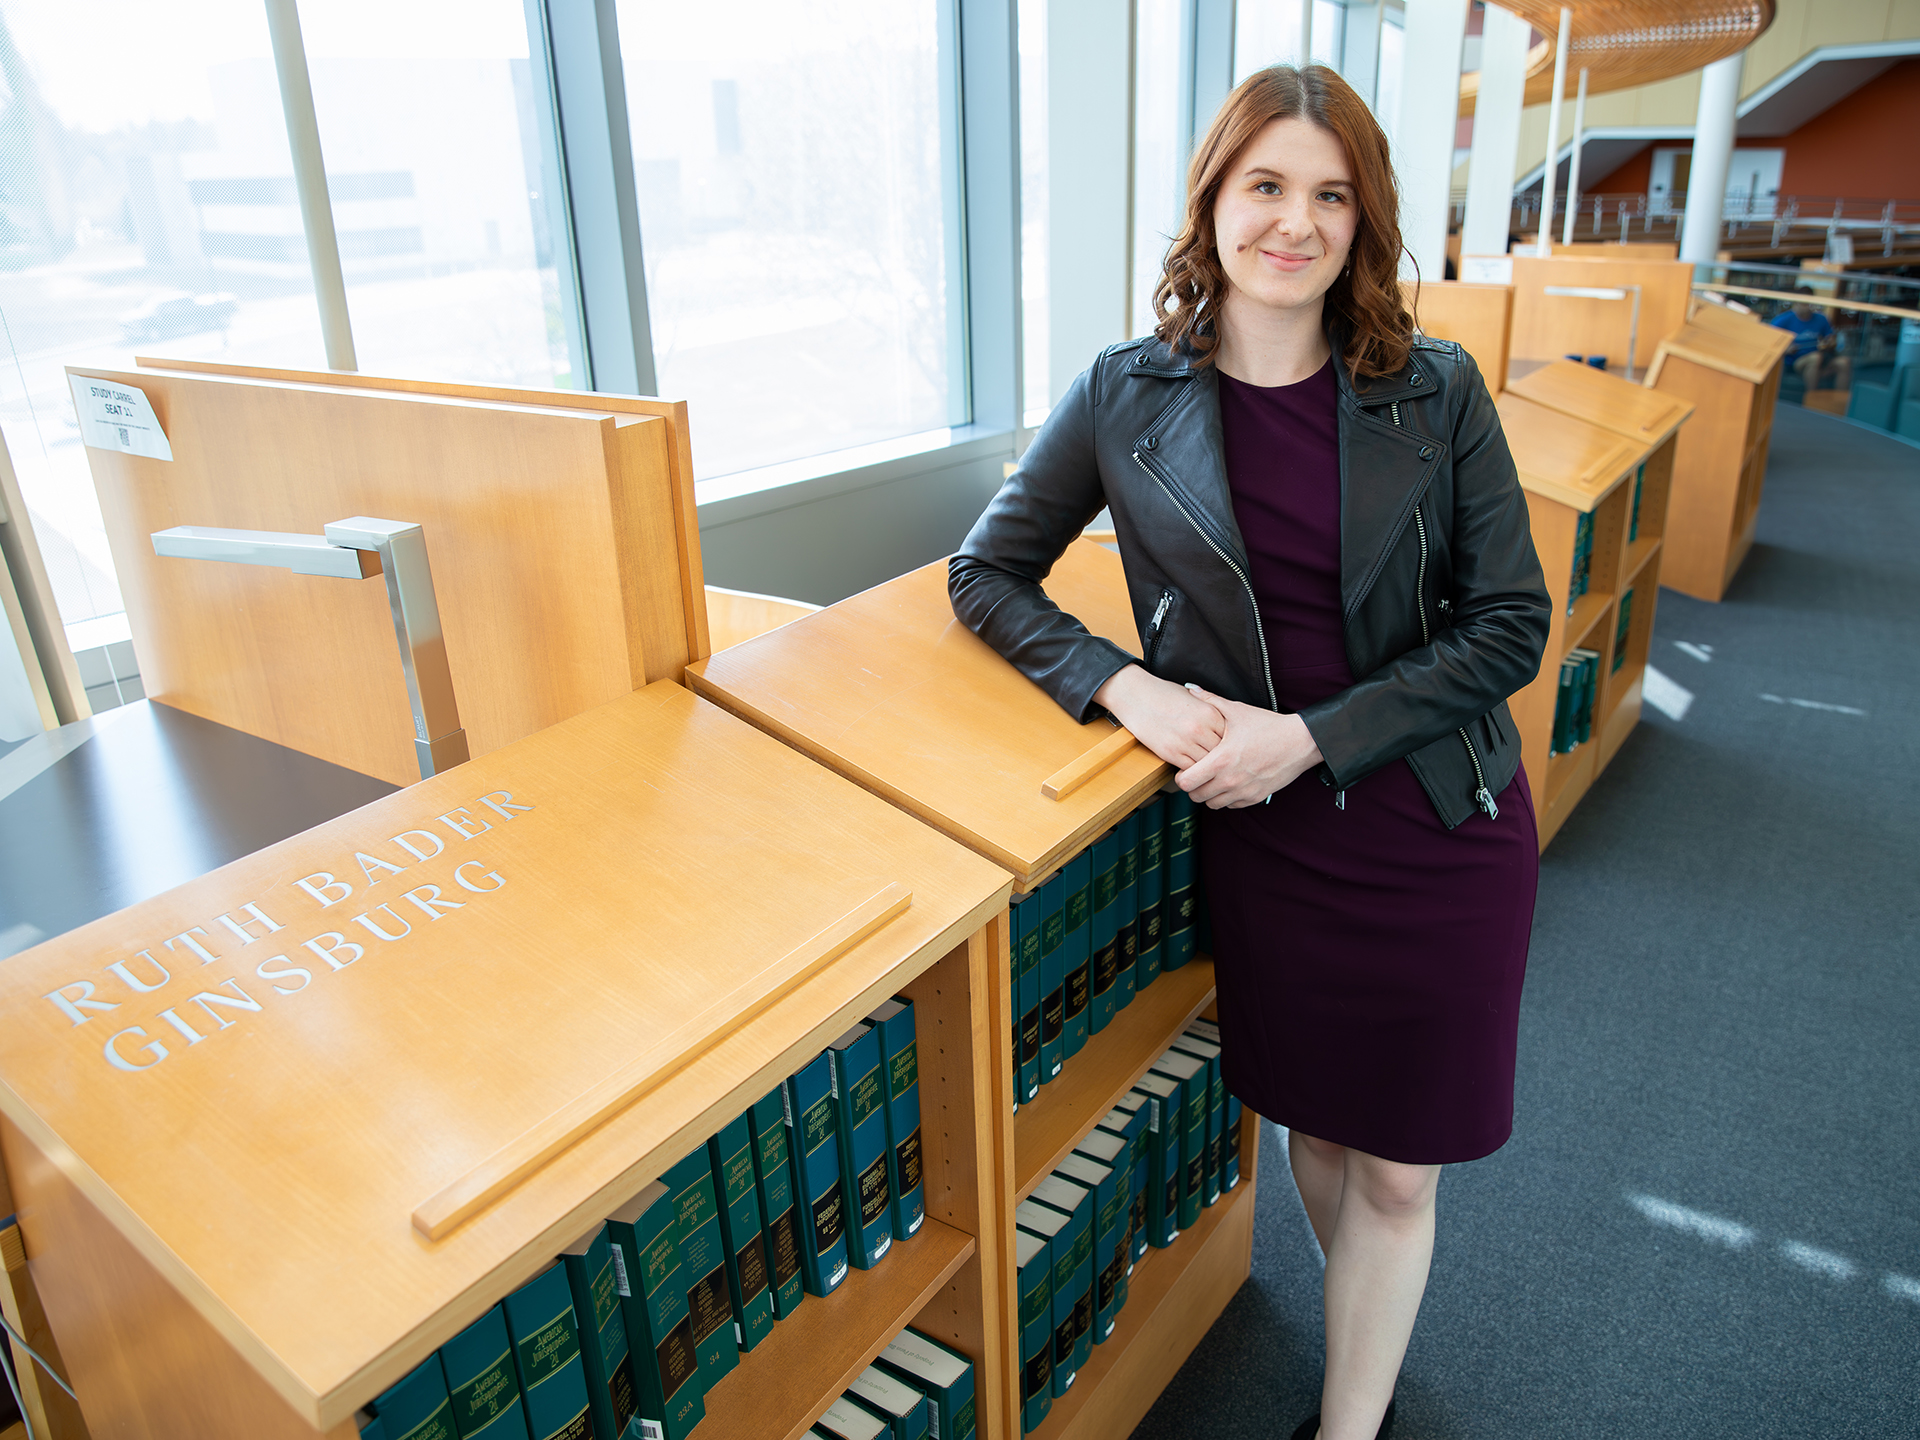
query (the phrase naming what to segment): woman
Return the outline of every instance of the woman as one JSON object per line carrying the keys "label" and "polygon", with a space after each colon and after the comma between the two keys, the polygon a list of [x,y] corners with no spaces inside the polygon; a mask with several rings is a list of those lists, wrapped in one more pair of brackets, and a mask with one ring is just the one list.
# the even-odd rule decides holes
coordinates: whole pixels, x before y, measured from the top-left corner
{"label": "woman", "polygon": [[[1494,407],[1473,362],[1457,346],[1416,336],[1398,285],[1397,195],[1385,137],[1355,93],[1329,68],[1260,71],[1231,94],[1191,162],[1187,215],[1165,261],[1154,335],[1109,349],[1073,385],[951,564],[955,614],[1081,720],[1106,712],[1169,763],[1202,810],[1202,870],[1211,909],[1226,1081],[1248,1106],[1289,1128],[1291,1168],[1325,1257],[1326,1366],[1321,1413],[1299,1427],[1296,1440],[1363,1440],[1390,1429],[1393,1387],[1428,1275],[1439,1166],[1491,1154],[1510,1135],[1516,1022],[1537,877],[1537,832],[1506,697],[1535,676],[1549,632],[1549,606],[1520,488]],[[1142,644],[1141,659],[1089,633],[1040,589],[1053,561],[1104,504],[1113,517]]]}

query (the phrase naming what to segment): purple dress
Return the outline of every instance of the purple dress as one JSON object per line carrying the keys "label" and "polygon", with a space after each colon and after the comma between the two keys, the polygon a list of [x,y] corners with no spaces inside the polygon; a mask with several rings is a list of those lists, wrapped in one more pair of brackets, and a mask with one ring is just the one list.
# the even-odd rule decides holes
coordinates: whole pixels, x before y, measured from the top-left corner
{"label": "purple dress", "polygon": [[[1409,765],[1397,760],[1354,784],[1338,809],[1334,792],[1309,771],[1262,806],[1202,811],[1202,864],[1212,923],[1226,1084],[1251,1109],[1308,1135],[1401,1163],[1437,1164],[1475,1159],[1497,1150],[1511,1134],[1517,1019],[1538,875],[1537,827],[1524,771],[1497,798],[1498,820],[1477,814],[1449,833]],[[1340,493],[1335,376],[1330,362],[1305,382],[1267,389],[1219,375],[1225,465],[1269,649],[1279,704],[1295,711],[1354,684],[1344,647],[1340,591]]]}

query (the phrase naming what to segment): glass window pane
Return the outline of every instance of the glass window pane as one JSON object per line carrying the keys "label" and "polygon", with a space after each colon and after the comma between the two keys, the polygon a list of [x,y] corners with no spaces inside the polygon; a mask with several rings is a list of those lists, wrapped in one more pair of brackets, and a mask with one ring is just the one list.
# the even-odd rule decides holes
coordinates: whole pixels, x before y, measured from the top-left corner
{"label": "glass window pane", "polygon": [[708,477],[965,423],[964,327],[955,316],[960,299],[955,53],[938,0],[742,0],[723,6],[689,5],[683,0],[617,0],[652,331],[660,393],[690,401],[695,473]]}
{"label": "glass window pane", "polygon": [[259,0],[197,0],[189,23],[177,7],[125,0],[66,5],[37,0],[0,0],[0,402],[0,421],[48,567],[61,614],[70,626],[113,616],[123,609],[63,368],[68,362],[130,367],[135,353],[282,364],[325,363],[295,196],[267,159],[287,148],[265,19]]}
{"label": "glass window pane", "polygon": [[[523,0],[302,0],[300,10],[359,367],[365,371],[538,388],[566,387],[573,377],[542,184],[541,144]],[[282,144],[279,174],[292,173]],[[573,303],[569,276],[563,303]]]}
{"label": "glass window pane", "polygon": [[1051,407],[1049,376],[1049,194],[1047,40],[1048,0],[1021,0],[1018,7],[1019,95],[1020,100],[1023,376],[1025,424],[1036,427]]}
{"label": "glass window pane", "polygon": [[1155,327],[1151,298],[1162,274],[1167,248],[1182,219],[1187,155],[1181,153],[1183,87],[1182,0],[1138,0],[1136,14],[1134,142],[1135,146],[1133,245],[1132,333],[1143,336]]}

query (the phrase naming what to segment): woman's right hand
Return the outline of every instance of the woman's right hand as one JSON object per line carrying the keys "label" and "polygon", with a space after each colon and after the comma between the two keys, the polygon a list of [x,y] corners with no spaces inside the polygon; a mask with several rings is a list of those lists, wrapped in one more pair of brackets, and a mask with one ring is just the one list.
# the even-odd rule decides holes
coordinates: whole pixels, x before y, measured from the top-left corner
{"label": "woman's right hand", "polygon": [[1183,770],[1198,762],[1219,742],[1226,732],[1226,720],[1217,708],[1180,685],[1154,677],[1139,665],[1128,665],[1105,681],[1093,698],[1159,758]]}

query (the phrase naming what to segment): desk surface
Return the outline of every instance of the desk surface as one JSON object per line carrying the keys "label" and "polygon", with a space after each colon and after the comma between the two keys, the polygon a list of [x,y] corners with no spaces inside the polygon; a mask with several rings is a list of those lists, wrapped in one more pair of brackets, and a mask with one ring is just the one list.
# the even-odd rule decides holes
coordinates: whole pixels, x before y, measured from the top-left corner
{"label": "desk surface", "polygon": [[7,956],[151,897],[391,793],[393,785],[164,705],[144,700],[31,738],[0,757],[0,956]]}

